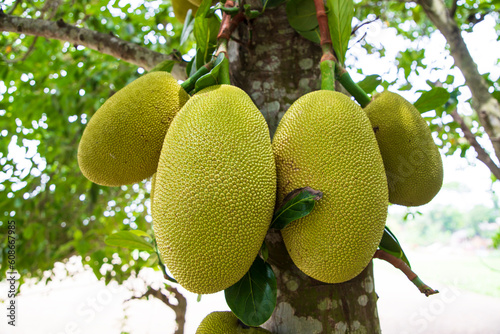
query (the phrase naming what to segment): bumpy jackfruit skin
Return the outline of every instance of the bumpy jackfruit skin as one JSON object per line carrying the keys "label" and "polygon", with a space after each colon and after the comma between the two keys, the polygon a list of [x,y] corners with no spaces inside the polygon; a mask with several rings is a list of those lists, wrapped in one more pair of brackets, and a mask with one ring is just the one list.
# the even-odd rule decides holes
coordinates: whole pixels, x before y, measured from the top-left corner
{"label": "bumpy jackfruit skin", "polygon": [[323,196],[309,215],[293,222],[281,231],[288,252],[296,266],[309,276],[326,283],[340,283],[354,278],[367,266],[378,246],[383,233],[388,208],[388,192],[382,159],[368,119],[362,109],[349,98],[341,93],[329,91],[316,91],[307,94],[295,101],[280,121],[273,140],[273,148],[278,176],[278,204],[292,190],[308,186],[323,192]]}
{"label": "bumpy jackfruit skin", "polygon": [[250,327],[244,328],[238,320],[238,319],[232,312],[226,311],[228,312],[213,312],[207,315],[202,321],[197,329],[196,334],[244,334],[271,333],[263,328]]}
{"label": "bumpy jackfruit skin", "polygon": [[443,169],[441,157],[438,149],[433,140],[429,127],[416,108],[409,102],[398,94],[386,91],[379,95],[364,109],[370,120],[376,136],[385,167],[389,189],[389,201],[394,204],[409,206],[418,206],[428,203],[440,190],[443,180]]}
{"label": "bumpy jackfruit skin", "polygon": [[96,112],[90,120],[83,133],[78,150],[78,164],[85,177],[97,184],[108,186],[119,186],[139,182],[151,176],[156,170],[164,138],[172,119],[190,97],[168,72],[151,72],[135,80],[111,96]]}
{"label": "bumpy jackfruit skin", "polygon": [[199,6],[200,5],[194,5],[192,1],[184,0],[172,0],[172,4],[174,15],[179,21],[179,22],[184,23],[188,10],[191,9],[193,18],[195,14]]}
{"label": "bumpy jackfruit skin", "polygon": [[194,95],[186,104],[175,118],[165,138],[156,176],[153,209],[154,230],[161,255],[173,275],[183,287],[194,293],[207,294],[223,290],[237,282],[248,270],[256,257],[272,218],[276,191],[276,173],[267,124],[262,115],[245,92],[235,86],[221,85],[207,88]]}

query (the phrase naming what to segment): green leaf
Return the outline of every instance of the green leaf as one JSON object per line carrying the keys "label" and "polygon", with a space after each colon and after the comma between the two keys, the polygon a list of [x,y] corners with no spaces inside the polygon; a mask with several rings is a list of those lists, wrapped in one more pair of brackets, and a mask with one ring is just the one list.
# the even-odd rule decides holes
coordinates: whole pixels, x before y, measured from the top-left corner
{"label": "green leaf", "polygon": [[277,290],[276,278],[270,265],[257,256],[249,271],[235,284],[224,291],[227,304],[235,315],[245,324],[249,326],[258,326],[269,319],[276,306]]}
{"label": "green leaf", "polygon": [[217,43],[217,36],[220,26],[220,21],[217,15],[210,15],[211,0],[203,0],[196,13],[193,31],[196,40],[197,56],[196,64],[198,68],[204,65],[210,58]]}
{"label": "green leaf", "polygon": [[382,78],[378,75],[368,75],[361,81],[357,83],[364,91],[368,94],[372,93],[382,81]]}
{"label": "green leaf", "polygon": [[267,262],[269,255],[269,250],[265,241],[264,241],[261,247],[260,252],[261,255],[264,261]]}
{"label": "green leaf", "polygon": [[433,110],[442,106],[447,102],[450,96],[449,92],[445,88],[441,87],[434,87],[429,91],[423,92],[419,99],[413,104],[417,109],[421,113],[428,111]]}
{"label": "green leaf", "polygon": [[215,65],[210,72],[204,75],[196,81],[195,86],[195,93],[207,87],[221,83],[219,79],[219,74],[221,67],[225,65],[223,64],[228,62],[223,53],[220,53],[217,57],[214,63]]}
{"label": "green leaf", "polygon": [[182,46],[187,40],[192,32],[194,28],[195,21],[192,15],[192,11],[193,10],[189,9],[186,15],[186,16],[181,34],[180,39],[180,43],[178,43]]}
{"label": "green leaf", "polygon": [[305,38],[311,41],[319,44],[320,42],[320,36],[319,27],[316,27],[316,28],[310,31],[302,32],[304,31],[298,31],[299,34]]}
{"label": "green leaf", "polygon": [[146,262],[145,266],[150,267],[155,267],[159,265],[159,258],[157,254],[158,253],[150,253],[150,255]]}
{"label": "green leaf", "polygon": [[161,71],[171,72],[175,64],[180,62],[180,61],[169,59],[168,59],[161,62],[152,69],[151,70],[150,72]]}
{"label": "green leaf", "polygon": [[500,104],[500,91],[494,91],[492,94],[492,95]]}
{"label": "green leaf", "polygon": [[316,201],[322,198],[322,192],[313,189],[309,187],[297,189],[288,194],[283,201],[283,203],[275,213],[271,225],[272,228],[281,229],[285,228],[290,223],[309,214],[313,209]]}
{"label": "green leaf", "polygon": [[341,65],[345,64],[345,57],[348,45],[352,30],[352,26],[351,26],[354,13],[354,7],[353,0],[327,0],[326,3],[329,29],[331,34],[332,44]]}
{"label": "green leaf", "polygon": [[399,242],[395,236],[390,230],[387,226],[386,226],[381,240],[379,246],[380,249],[398,258],[403,260],[409,267],[411,267],[409,262],[404,252],[401,247]]}
{"label": "green leaf", "polygon": [[116,233],[112,234],[105,239],[105,243],[110,246],[115,246],[122,247],[130,249],[135,249],[153,252],[155,251],[153,245],[147,241],[143,238],[132,231],[121,231]]}
{"label": "green leaf", "polygon": [[318,27],[318,23],[316,13],[316,9],[313,1],[309,0],[291,0],[287,2],[286,9],[286,13],[289,24],[298,32],[308,32],[313,30]]}

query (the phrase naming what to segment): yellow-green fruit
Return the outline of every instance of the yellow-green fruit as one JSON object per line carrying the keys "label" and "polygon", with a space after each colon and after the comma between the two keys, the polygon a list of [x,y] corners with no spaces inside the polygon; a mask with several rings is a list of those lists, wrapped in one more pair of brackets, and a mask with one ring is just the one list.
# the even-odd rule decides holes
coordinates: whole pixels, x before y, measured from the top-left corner
{"label": "yellow-green fruit", "polygon": [[433,140],[429,127],[418,111],[412,104],[396,93],[386,91],[379,95],[364,109],[370,120],[376,136],[385,167],[389,189],[389,201],[394,204],[409,206],[418,206],[428,203],[440,190],[443,180],[443,169],[441,157],[438,149]]}
{"label": "yellow-green fruit", "polygon": [[276,173],[268,128],[263,116],[245,92],[234,86],[220,85],[207,88],[194,95],[181,110],[174,120],[165,138],[156,176],[154,200],[152,213],[157,244],[165,263],[178,282],[189,291],[202,294],[213,293],[227,288],[235,283],[247,272],[258,253],[273,215],[276,189]]}
{"label": "yellow-green fruit", "polygon": [[271,333],[266,330],[261,328],[244,326],[232,312],[226,311],[228,312],[213,312],[207,315],[202,321],[197,329],[196,334],[244,334]]}
{"label": "yellow-green fruit", "polygon": [[174,15],[181,23],[184,23],[188,10],[191,9],[192,11],[193,18],[195,14],[199,6],[200,5],[196,5],[191,2],[187,0],[172,0],[172,4]]}
{"label": "yellow-green fruit", "polygon": [[78,150],[78,164],[85,177],[97,184],[108,186],[119,186],[139,182],[151,176],[156,171],[164,138],[172,119],[190,97],[168,72],[152,72],[135,80],[111,96],[96,112],[90,120],[83,133]]}
{"label": "yellow-green fruit", "polygon": [[367,266],[378,246],[383,233],[387,213],[388,193],[383,164],[374,134],[367,117],[363,110],[348,97],[338,92],[326,91],[317,91],[307,94],[295,101],[280,121],[273,140],[273,147],[278,175],[278,204],[290,192],[296,189],[308,186],[323,192],[323,196],[309,215],[293,222],[281,231],[287,249],[294,263],[307,275],[325,283],[340,283],[351,279],[356,276]]}

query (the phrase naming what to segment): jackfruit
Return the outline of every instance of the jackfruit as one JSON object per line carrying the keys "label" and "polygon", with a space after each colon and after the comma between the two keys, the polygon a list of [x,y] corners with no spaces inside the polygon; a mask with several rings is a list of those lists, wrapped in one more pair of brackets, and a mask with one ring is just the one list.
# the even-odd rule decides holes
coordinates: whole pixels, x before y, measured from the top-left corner
{"label": "jackfruit", "polygon": [[190,1],[186,0],[172,0],[172,4],[174,15],[179,21],[179,22],[184,23],[188,10],[191,9],[193,18],[199,6],[194,4]]}
{"label": "jackfruit", "polygon": [[244,334],[271,333],[263,328],[253,327],[249,327],[242,324],[238,319],[232,312],[227,311],[225,312],[213,312],[207,315],[202,321],[197,329],[196,334]]}
{"label": "jackfruit", "polygon": [[245,92],[234,86],[220,85],[203,89],[190,99],[175,118],[165,138],[156,175],[153,207],[152,211],[156,238],[164,262],[178,282],[189,291],[201,294],[213,293],[225,289],[238,281],[247,272],[258,253],[272,218],[276,191],[276,173],[267,124],[262,115]]}
{"label": "jackfruit", "polygon": [[443,180],[443,169],[441,157],[438,149],[434,142],[429,128],[417,109],[408,101],[396,93],[385,91],[379,95],[364,109],[370,120],[376,136],[385,167],[389,189],[389,201],[394,204],[409,206],[418,206],[428,203],[440,190]]}
{"label": "jackfruit", "polygon": [[78,153],[78,164],[85,177],[97,184],[108,186],[119,186],[139,182],[151,176],[156,170],[165,134],[173,118],[190,97],[168,72],[151,72],[135,80],[111,96],[96,112],[90,120],[84,131],[79,144]]}
{"label": "jackfruit", "polygon": [[281,231],[285,245],[295,265],[307,275],[317,280],[327,283],[340,283],[354,278],[368,265],[381,240],[386,219],[388,203],[388,191],[383,164],[374,134],[367,117],[361,108],[348,97],[340,93],[331,91],[315,91],[302,96],[292,104],[279,123],[272,143],[278,176],[278,204],[289,193],[296,189],[308,186],[323,192],[323,197],[318,201],[310,214],[291,223]]}

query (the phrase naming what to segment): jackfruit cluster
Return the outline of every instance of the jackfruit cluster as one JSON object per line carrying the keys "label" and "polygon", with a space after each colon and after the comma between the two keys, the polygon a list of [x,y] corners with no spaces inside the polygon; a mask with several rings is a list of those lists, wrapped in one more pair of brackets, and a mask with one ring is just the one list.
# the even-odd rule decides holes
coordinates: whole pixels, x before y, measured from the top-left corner
{"label": "jackfruit cluster", "polygon": [[[93,116],[83,133],[78,152],[78,161],[83,174],[95,183],[112,186],[134,183],[152,176],[151,203],[155,237],[162,260],[180,285],[194,293],[207,294],[224,290],[239,281],[249,269],[258,254],[272,219],[275,203],[281,204],[286,195],[299,188],[310,187],[324,193],[312,213],[289,224],[282,232],[284,243],[295,265],[310,277],[326,283],[341,283],[356,277],[370,262],[383,234],[389,202],[407,205],[419,205],[430,201],[442,185],[442,162],[426,123],[411,104],[395,93],[382,93],[363,110],[345,94],[329,91],[316,91],[303,96],[293,103],[281,120],[272,141],[264,117],[244,91],[231,85],[218,85],[205,88],[190,97],[171,75],[165,72],[152,72],[134,81],[113,95]],[[413,168],[404,175],[400,173],[401,160],[409,162]],[[234,323],[235,315],[218,315],[217,320]]]}

